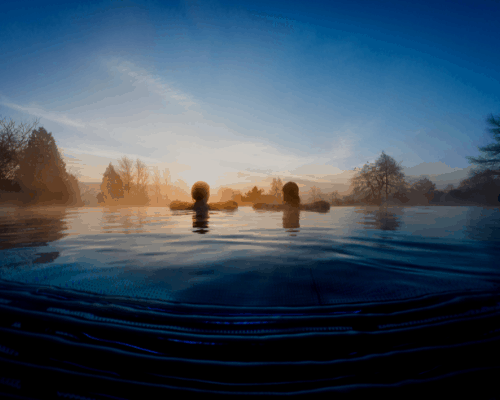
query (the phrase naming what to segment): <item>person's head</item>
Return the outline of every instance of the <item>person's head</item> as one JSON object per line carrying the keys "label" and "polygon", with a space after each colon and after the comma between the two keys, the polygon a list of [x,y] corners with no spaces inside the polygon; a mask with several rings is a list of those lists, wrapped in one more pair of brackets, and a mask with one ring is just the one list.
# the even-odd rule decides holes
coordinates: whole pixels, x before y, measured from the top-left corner
{"label": "person's head", "polygon": [[299,189],[297,184],[293,182],[287,182],[283,187],[283,199],[285,203],[290,205],[297,206],[300,204]]}
{"label": "person's head", "polygon": [[201,181],[197,181],[192,187],[192,189],[191,194],[193,199],[197,202],[201,201],[207,203],[210,195],[210,191],[209,186],[206,182]]}

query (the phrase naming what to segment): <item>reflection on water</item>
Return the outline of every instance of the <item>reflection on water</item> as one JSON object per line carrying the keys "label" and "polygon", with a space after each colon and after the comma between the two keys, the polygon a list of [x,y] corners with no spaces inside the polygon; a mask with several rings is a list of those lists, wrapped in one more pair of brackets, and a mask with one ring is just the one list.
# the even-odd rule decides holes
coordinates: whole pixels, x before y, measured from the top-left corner
{"label": "reflection on water", "polygon": [[133,209],[129,208],[111,207],[105,207],[103,210],[103,220],[102,229],[104,233],[111,233],[117,231],[117,230],[124,234],[139,233],[144,232],[143,227],[146,220],[146,212],[140,208]]}
{"label": "reflection on water", "polygon": [[394,210],[390,210],[387,206],[383,206],[375,210],[363,209],[356,211],[364,215],[364,218],[357,223],[364,225],[367,229],[376,229],[386,231],[393,231],[399,229],[401,226],[401,220],[402,214],[401,209]]}
{"label": "reflection on water", "polygon": [[52,262],[59,257],[59,252],[43,252],[45,253],[38,254],[38,258],[34,259],[33,262],[35,264],[39,264],[50,263]]}
{"label": "reflection on water", "polygon": [[22,247],[43,246],[50,242],[58,240],[66,236],[67,225],[66,218],[67,213],[65,208],[9,208],[0,211],[0,249],[4,249],[12,247]]}
{"label": "reflection on water", "polygon": [[492,286],[499,273],[497,266],[500,255],[500,214],[496,208],[450,207],[335,207],[325,214],[292,210],[280,212],[257,211],[245,206],[233,212],[198,213],[191,211],[174,211],[160,207],[98,207],[94,208],[26,209],[0,208],[0,279],[57,286],[98,293],[151,298],[183,302],[209,301],[219,304],[292,305],[404,298],[444,290]]}
{"label": "reflection on water", "polygon": [[469,239],[484,241],[498,241],[500,236],[500,215],[498,208],[466,207],[333,207],[329,213],[324,214],[288,209],[279,212],[269,211],[255,211],[247,207],[231,212],[172,211],[164,207],[97,207],[93,208],[35,207],[25,208],[5,207],[0,209],[0,248],[43,246],[50,242],[58,241],[69,235],[123,234],[128,235],[156,233],[181,236],[191,232],[206,235],[229,235],[236,236],[246,232],[276,235],[278,226],[285,233],[303,237],[310,234],[312,229],[323,229],[323,235],[335,236],[342,235],[364,236],[363,231],[377,231],[393,235],[393,232],[430,239],[441,238]]}
{"label": "reflection on water", "polygon": [[[300,210],[298,209],[292,208],[288,208],[283,211],[283,228],[290,232],[298,233],[300,230],[299,231],[300,225],[299,221],[300,219]],[[295,234],[291,234],[290,236],[296,236]]]}
{"label": "reflection on water", "polygon": [[[325,385],[368,388],[373,382],[373,366],[388,373],[379,379],[392,390],[400,382],[446,382],[450,375],[463,379],[462,371],[479,371],[482,375],[486,367],[498,372],[498,358],[492,349],[498,348],[498,296],[500,284],[500,214],[497,209],[462,207],[335,207],[325,214],[304,211],[258,212],[246,206],[234,212],[174,212],[162,207],[95,208],[49,209],[0,209],[0,284],[7,294],[1,308],[9,309],[4,322],[8,336],[3,348],[12,343],[23,350],[24,377],[49,361],[36,350],[44,348],[53,370],[67,370],[74,375],[96,371],[99,381],[112,380],[118,386],[108,393],[127,398],[116,391],[123,385],[119,377],[141,371],[140,378],[152,386],[172,388],[164,382],[186,382],[186,390],[199,381],[201,387],[237,394],[247,390],[252,394],[281,390],[287,393],[332,393]],[[158,359],[178,360],[177,376],[158,376],[158,363],[152,363],[151,352]],[[246,369],[232,374],[237,380],[234,386],[227,372],[242,364]],[[268,374],[279,365],[287,367],[283,374]],[[271,382],[266,375],[285,376],[283,380]],[[432,386],[423,386],[422,396],[435,391]],[[13,365],[19,355],[3,354],[14,359],[6,365]],[[58,348],[62,334],[65,339],[63,352]],[[478,374],[468,378],[476,386]],[[157,392],[144,398],[160,398]],[[487,376],[492,383],[496,373]],[[11,303],[11,295],[20,300]],[[18,308],[19,318],[12,313]]]}
{"label": "reflection on water", "polygon": [[193,221],[193,232],[200,234],[204,234],[208,232],[209,231],[208,227],[209,213],[207,210],[199,210],[195,211],[192,217]]}
{"label": "reflection on water", "polygon": [[476,207],[467,207],[466,218],[466,223],[464,229],[466,236],[471,239],[484,241],[488,241],[500,238],[500,209],[493,209],[493,214],[491,209]]}

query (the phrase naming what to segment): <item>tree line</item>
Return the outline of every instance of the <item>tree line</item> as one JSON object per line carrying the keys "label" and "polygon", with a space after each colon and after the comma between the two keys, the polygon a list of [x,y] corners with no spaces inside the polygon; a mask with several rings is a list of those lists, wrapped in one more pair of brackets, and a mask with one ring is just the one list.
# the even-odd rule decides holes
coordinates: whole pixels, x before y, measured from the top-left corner
{"label": "tree line", "polygon": [[[168,201],[168,196],[163,194],[162,188],[168,185],[167,181],[168,171],[164,172],[164,184],[162,184],[162,179],[157,168],[152,175],[149,171],[147,165],[139,159],[134,161],[125,156],[118,161],[118,167],[116,168],[110,163],[103,175],[102,182],[100,186],[101,191],[97,195],[98,203],[107,204],[136,205],[164,205],[165,201]],[[149,192],[150,187],[152,187],[152,196]]]}
{"label": "tree line", "polygon": [[42,127],[37,128],[38,119],[31,123],[23,123],[17,124],[12,120],[4,118],[0,120],[0,191],[2,200],[10,200],[23,204],[38,204],[83,205],[81,198],[78,180],[75,175],[68,172],[53,136]]}
{"label": "tree line", "polygon": [[17,123],[11,119],[3,118],[0,122],[0,201],[23,205],[46,204],[77,206],[107,204],[145,205],[165,205],[168,201],[167,190],[171,197],[185,198],[190,196],[183,190],[171,186],[167,189],[169,176],[168,171],[164,171],[162,179],[158,170],[150,173],[145,163],[138,159],[134,161],[126,157],[119,160],[117,169],[110,163],[103,175],[100,191],[96,192],[80,182],[75,174],[69,172],[52,134],[42,127],[38,127],[38,120],[28,123]]}
{"label": "tree line", "polygon": [[[478,157],[467,157],[470,163],[475,165],[468,177],[460,182],[457,188],[450,184],[443,190],[438,190],[435,183],[425,176],[412,181],[404,175],[402,165],[392,157],[382,152],[378,159],[372,163],[366,163],[362,168],[355,168],[356,175],[351,179],[351,186],[352,190],[350,194],[342,196],[336,191],[324,193],[317,186],[313,186],[309,192],[304,194],[313,202],[320,200],[326,201],[335,206],[350,205],[378,205],[385,203],[411,205],[448,204],[467,204],[498,205],[500,201],[500,115],[496,117],[492,114],[487,117],[488,130],[493,136],[495,142],[479,148],[482,154]],[[255,186],[244,195],[234,194],[232,199],[241,202],[255,202],[269,201],[269,197],[264,194],[264,190]],[[279,200],[283,184],[280,178],[274,178],[268,196],[274,197]]]}
{"label": "tree line", "polygon": [[[163,180],[157,168],[151,175],[146,165],[139,159],[133,161],[125,156],[120,159],[116,168],[111,162],[104,173],[99,193],[91,193],[80,183],[74,174],[68,172],[52,134],[40,126],[37,130],[38,122],[17,124],[4,118],[0,120],[0,192],[2,199],[10,199],[26,204],[45,203],[71,205],[83,205],[81,191],[86,204],[90,205],[87,199],[103,204],[148,205],[167,205],[170,199],[190,200],[189,192],[168,184],[168,171],[164,171]],[[466,179],[462,180],[456,189],[450,185],[444,190],[437,190],[435,184],[425,177],[412,182],[404,175],[402,165],[383,152],[376,161],[355,169],[356,174],[351,180],[352,192],[348,195],[342,196],[336,191],[324,193],[314,185],[308,194],[312,201],[324,200],[334,205],[373,204],[390,203],[411,205],[430,204],[460,204],[469,203],[491,205],[498,205],[500,198],[500,116],[490,115],[486,121],[495,142],[480,148],[481,157],[467,157],[475,167]],[[279,178],[273,178],[270,189],[267,193],[256,186],[244,194],[229,188],[219,188],[220,201],[234,200],[241,204],[258,202],[281,203],[283,181]]]}
{"label": "tree line", "polygon": [[382,152],[381,156],[373,163],[367,163],[361,168],[356,170],[357,174],[352,179],[353,193],[340,201],[348,204],[357,202],[373,204],[380,204],[384,201],[389,202],[407,204],[461,204],[468,203],[488,205],[498,205],[500,201],[500,115],[496,116],[491,114],[486,118],[487,129],[492,135],[495,142],[479,148],[482,154],[478,157],[467,157],[474,167],[467,178],[462,180],[457,188],[450,185],[444,190],[437,190],[435,184],[425,177],[413,182],[409,182],[402,172],[402,166],[391,157]]}

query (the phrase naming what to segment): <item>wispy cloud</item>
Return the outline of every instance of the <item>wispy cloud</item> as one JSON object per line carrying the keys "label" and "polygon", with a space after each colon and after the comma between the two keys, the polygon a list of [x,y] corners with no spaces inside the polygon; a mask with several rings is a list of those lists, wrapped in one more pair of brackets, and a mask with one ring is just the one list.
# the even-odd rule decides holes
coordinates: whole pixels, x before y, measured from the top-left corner
{"label": "wispy cloud", "polygon": [[[361,131],[367,127],[348,124],[327,134],[323,145],[314,149],[304,146],[297,148],[280,145],[259,135],[258,127],[247,127],[245,121],[228,121],[203,109],[203,103],[199,102],[189,94],[177,89],[166,80],[130,62],[117,59],[104,61],[114,83],[96,89],[88,88],[88,98],[67,105],[71,112],[59,113],[33,106],[19,105],[12,101],[0,101],[9,107],[77,128],[82,132],[82,136],[72,136],[70,141],[58,140],[66,155],[75,157],[69,164],[81,170],[82,176],[93,181],[100,180],[107,164],[116,162],[124,155],[134,160],[138,158],[152,167],[169,170],[173,180],[182,179],[190,185],[199,180],[204,180],[214,187],[225,185],[265,182],[272,176],[281,176],[290,179],[306,179],[317,182],[329,182],[333,180],[346,180],[343,174],[345,162],[352,157]],[[84,117],[83,121],[71,118],[71,113]]]}
{"label": "wispy cloud", "polygon": [[125,156],[135,161],[138,158],[147,163],[151,164],[155,164],[162,161],[156,158],[146,157],[138,154],[132,153],[128,153],[120,152],[115,150],[103,148],[99,148],[94,146],[85,146],[77,148],[71,148],[65,147],[64,151],[69,154],[82,156],[83,155],[96,156],[100,157],[105,158],[111,161],[115,161]]}
{"label": "wispy cloud", "polygon": [[148,91],[156,94],[160,96],[165,100],[169,101],[170,99],[174,99],[179,104],[187,108],[196,104],[187,94],[175,89],[170,85],[166,83],[161,78],[150,73],[146,70],[135,65],[129,62],[119,62],[116,66],[113,62],[108,64],[111,70],[115,69],[121,73],[128,76],[134,80],[134,85],[144,85],[147,87]]}
{"label": "wispy cloud", "polygon": [[73,127],[78,128],[85,128],[86,124],[81,121],[77,119],[71,118],[64,114],[48,111],[38,107],[30,106],[23,106],[10,102],[0,100],[0,104],[12,109],[28,113],[35,116],[44,118],[54,122]]}

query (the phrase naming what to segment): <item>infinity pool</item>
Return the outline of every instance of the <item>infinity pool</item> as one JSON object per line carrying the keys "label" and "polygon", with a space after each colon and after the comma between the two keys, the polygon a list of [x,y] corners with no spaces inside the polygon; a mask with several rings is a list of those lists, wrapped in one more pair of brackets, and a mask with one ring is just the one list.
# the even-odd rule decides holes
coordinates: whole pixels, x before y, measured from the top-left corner
{"label": "infinity pool", "polygon": [[34,397],[64,394],[94,398],[155,398],[173,392],[200,392],[221,395],[336,394],[353,391],[357,396],[393,389],[401,395],[445,388],[458,395],[481,396],[480,390],[492,389],[499,371],[500,299],[500,214],[498,208],[460,207],[335,207],[326,213],[305,212],[288,214],[242,208],[233,212],[211,212],[206,216],[161,208],[0,208],[0,307],[3,317],[0,333],[0,361],[9,373],[1,378],[0,392]]}

